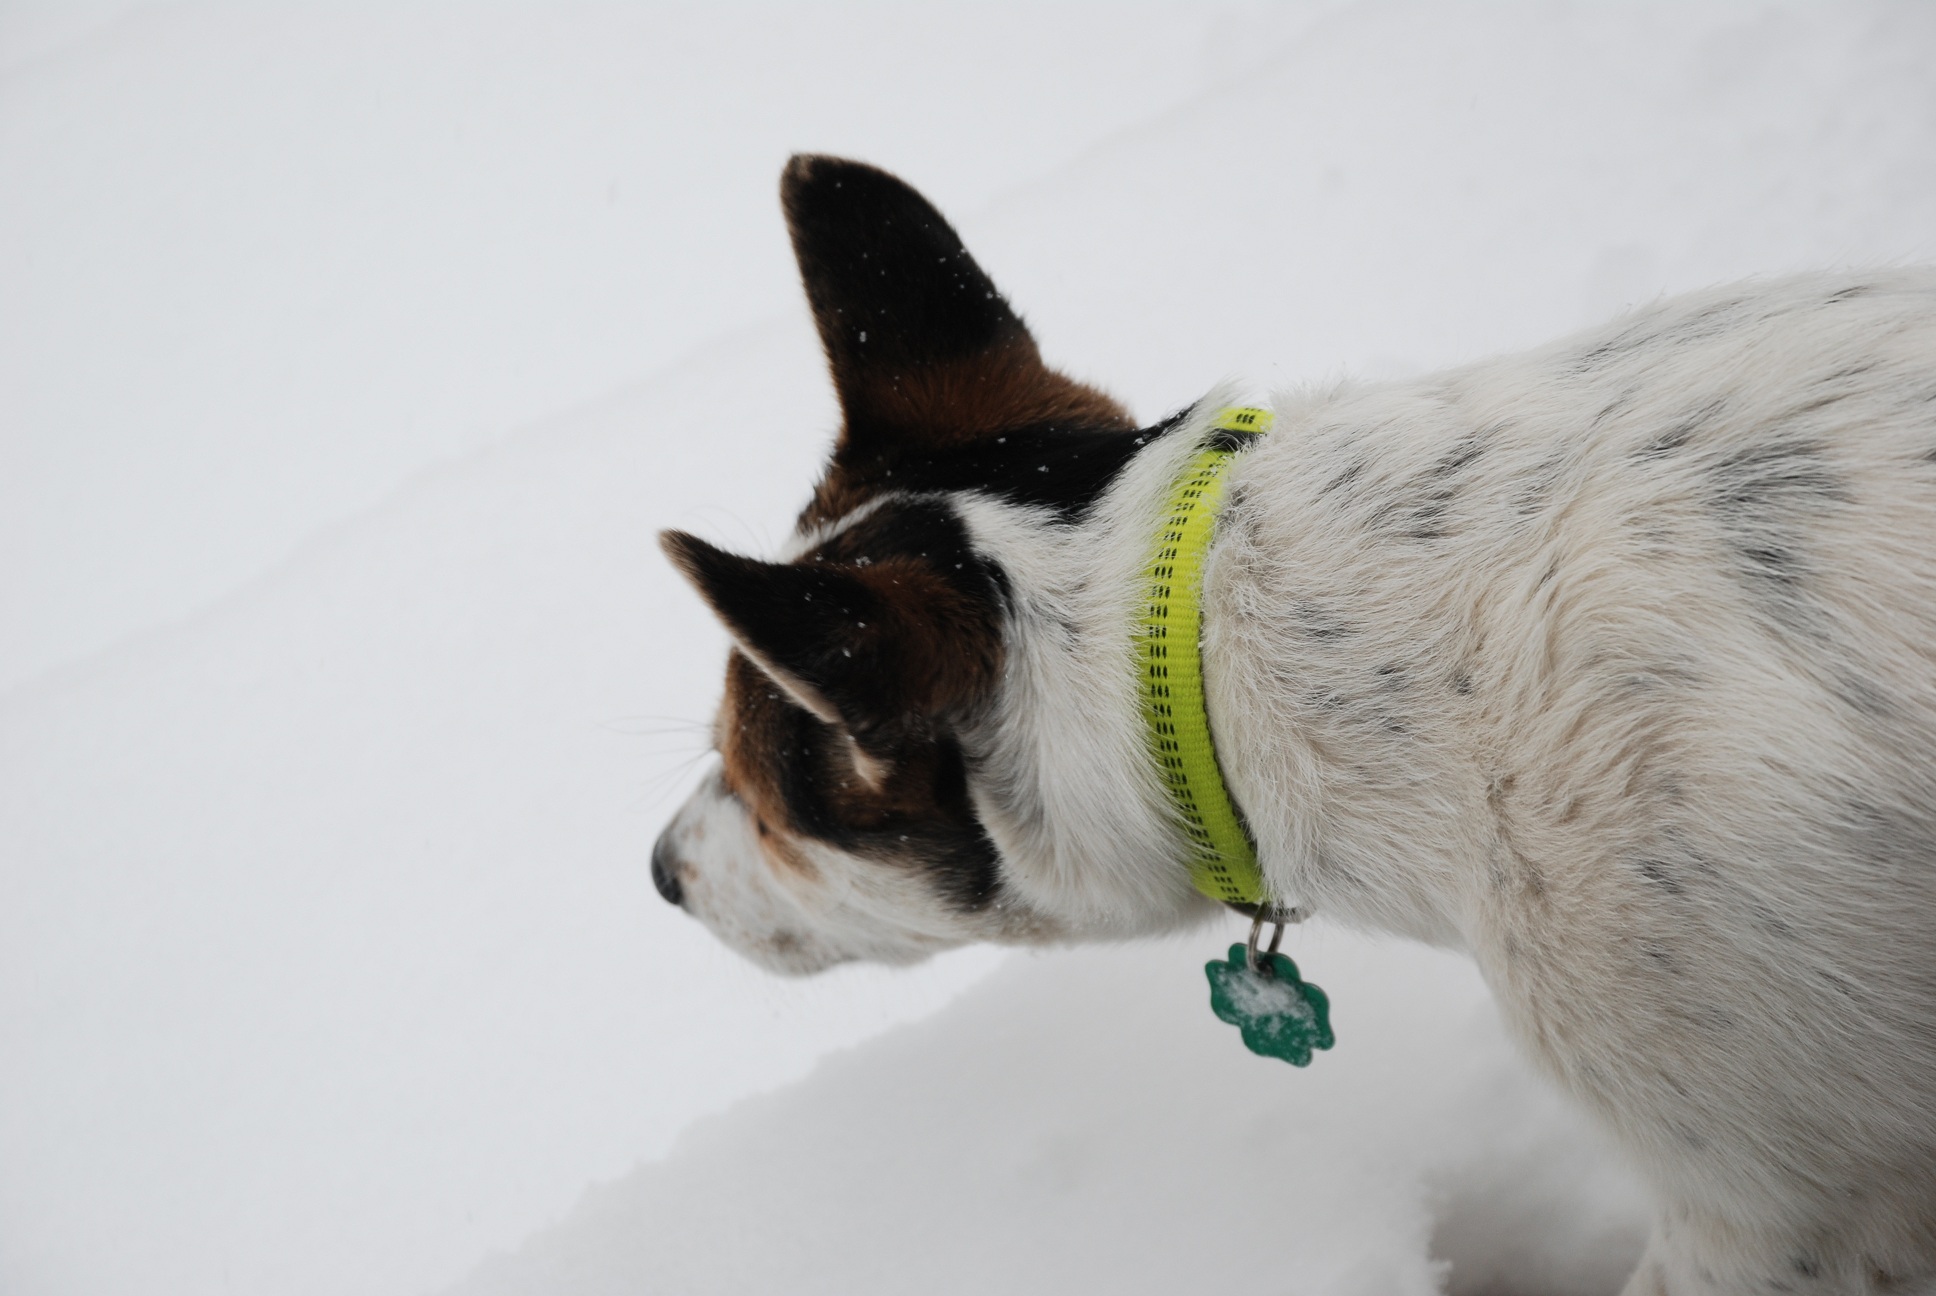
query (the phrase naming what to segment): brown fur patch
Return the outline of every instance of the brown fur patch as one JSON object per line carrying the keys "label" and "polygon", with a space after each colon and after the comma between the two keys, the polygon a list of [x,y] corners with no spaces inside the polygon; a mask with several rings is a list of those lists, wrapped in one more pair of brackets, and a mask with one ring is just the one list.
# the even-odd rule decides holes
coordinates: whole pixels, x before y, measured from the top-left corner
{"label": "brown fur patch", "polygon": [[835,520],[883,489],[895,465],[1017,428],[1051,426],[1130,429],[1127,413],[1113,399],[1044,366],[1032,336],[941,214],[921,195],[889,173],[851,160],[803,155],[792,158],[782,176],[781,197],[797,262],[845,419],[832,464],[801,519],[806,528]]}
{"label": "brown fur patch", "polygon": [[862,777],[840,731],[799,708],[749,659],[735,651],[729,659],[726,694],[720,715],[718,744],[726,784],[754,818],[762,850],[771,862],[811,877],[816,872],[799,848],[799,838],[812,837],[846,848],[908,840],[910,856],[940,836],[976,830],[958,767],[958,754],[944,743],[915,744],[902,752],[877,785]]}
{"label": "brown fur patch", "polygon": [[893,485],[891,473],[898,463],[1022,428],[1048,425],[1127,430],[1135,426],[1127,410],[1109,395],[1043,365],[1033,340],[1025,333],[990,351],[962,359],[911,367],[905,372],[865,375],[866,408],[881,422],[843,428],[830,466],[800,519],[802,529],[834,521]]}
{"label": "brown fur patch", "polygon": [[759,823],[769,826],[786,823],[786,810],[775,763],[789,735],[779,686],[739,651],[729,653],[724,696],[716,724],[716,746],[722,758],[722,773],[727,785]]}
{"label": "brown fur patch", "polygon": [[882,656],[891,662],[892,679],[881,681],[882,690],[892,696],[904,720],[924,722],[954,716],[988,694],[999,679],[1002,661],[1000,630],[987,599],[922,557],[897,553],[878,558],[881,545],[892,541],[877,533],[893,529],[894,516],[878,514],[863,521],[816,550],[811,560],[847,565],[879,602],[882,616],[877,632],[890,640]]}
{"label": "brown fur patch", "polygon": [[973,552],[959,519],[947,505],[931,500],[910,500],[875,511],[794,563],[770,563],[733,555],[688,535],[666,533],[664,547],[732,629],[742,651],[823,721],[842,724],[871,757],[892,763],[908,743],[928,740],[966,715],[990,693],[1000,673],[1002,649],[998,576]]}

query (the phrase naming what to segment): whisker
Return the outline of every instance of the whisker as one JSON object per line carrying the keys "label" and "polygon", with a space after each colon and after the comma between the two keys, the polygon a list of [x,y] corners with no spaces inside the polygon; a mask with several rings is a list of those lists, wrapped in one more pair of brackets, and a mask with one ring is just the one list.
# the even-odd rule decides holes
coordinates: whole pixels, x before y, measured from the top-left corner
{"label": "whisker", "polygon": [[647,715],[630,717],[619,717],[600,722],[600,727],[608,731],[633,736],[646,736],[680,732],[709,734],[712,722],[688,717]]}
{"label": "whisker", "polygon": [[694,753],[663,768],[656,774],[647,776],[637,788],[639,808],[649,810],[655,808],[664,801],[675,786],[699,763],[712,754],[709,748]]}

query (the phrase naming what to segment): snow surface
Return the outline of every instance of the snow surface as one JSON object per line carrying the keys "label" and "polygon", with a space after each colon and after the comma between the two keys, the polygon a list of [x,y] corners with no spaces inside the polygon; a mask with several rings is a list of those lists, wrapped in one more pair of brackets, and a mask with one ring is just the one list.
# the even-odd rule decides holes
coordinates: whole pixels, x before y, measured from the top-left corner
{"label": "snow surface", "polygon": [[938,197],[971,213],[1131,120],[1183,100],[1204,82],[1194,54],[1210,21],[1168,8],[1141,9],[1135,22],[1099,22],[1096,7],[1030,9],[1022,42],[1019,8],[877,7],[820,12],[795,6],[153,4],[15,0],[0,14],[0,302],[0,383],[12,436],[0,482],[0,588],[12,629],[0,642],[0,686],[206,604],[281,558],[316,527],[374,503],[412,472],[639,380],[735,329],[796,310],[797,288],[773,193],[786,154],[809,144],[928,168]]}
{"label": "snow surface", "polygon": [[1337,1007],[1338,1046],[1303,1071],[1252,1056],[1208,1008],[1202,956],[1221,952],[1210,939],[1162,941],[1151,947],[1019,956],[937,1016],[826,1062],[808,1081],[700,1124],[666,1162],[590,1192],[569,1221],[458,1285],[448,1296],[618,1296],[622,1293],[1026,1293],[1247,1291],[1424,1296],[1451,1270],[1457,1292],[1567,1296],[1615,1291],[1643,1238],[1638,1192],[1594,1138],[1512,1059],[1477,974],[1458,956],[1328,931],[1301,942],[1300,961],[1324,969]]}
{"label": "snow surface", "polygon": [[112,4],[0,8],[0,599],[0,1032],[0,1292],[55,1294],[782,1291],[1197,1290],[1219,1281],[1283,1292],[1609,1292],[1636,1244],[1634,1191],[1589,1133],[1511,1057],[1474,973],[1457,958],[1307,924],[1290,950],[1332,998],[1339,1045],[1303,1072],[1251,1057],[1209,1012],[1201,968],[1233,935],[1035,956],[968,951],[907,974],[857,968],[788,983],[745,969],[651,893],[645,853],[702,748],[723,643],[651,545],[662,525],[768,548],[803,495],[834,416],[772,198],[779,162],[796,146],[857,154],[896,168],[940,201],[1058,359],[1156,416],[1233,371],[1271,383],[1411,371],[1547,338],[1655,294],[1756,272],[1936,256],[1936,10],[1925,6],[994,8],[269,8]]}

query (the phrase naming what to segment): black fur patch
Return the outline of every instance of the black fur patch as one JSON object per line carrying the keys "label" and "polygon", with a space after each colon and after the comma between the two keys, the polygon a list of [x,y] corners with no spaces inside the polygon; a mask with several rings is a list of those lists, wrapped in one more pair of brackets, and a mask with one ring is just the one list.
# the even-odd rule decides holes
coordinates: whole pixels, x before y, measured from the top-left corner
{"label": "black fur patch", "polygon": [[973,912],[993,902],[1001,888],[998,852],[975,816],[968,792],[965,762],[957,742],[944,736],[892,776],[916,784],[879,799],[857,793],[842,734],[773,689],[765,699],[775,710],[769,729],[782,737],[771,759],[789,830],[887,866],[914,869],[928,876],[943,899],[960,910]]}
{"label": "black fur patch", "polygon": [[1488,436],[1497,428],[1485,428],[1454,443],[1439,459],[1402,486],[1400,496],[1379,506],[1370,517],[1372,527],[1392,530],[1404,538],[1429,542],[1443,539],[1451,535],[1451,508],[1466,485],[1465,471],[1486,452]]}
{"label": "black fur patch", "polygon": [[1635,862],[1635,868],[1646,879],[1657,886],[1668,895],[1678,896],[1684,894],[1686,889],[1673,868],[1665,861],[1653,858],[1643,858]]}
{"label": "black fur patch", "polygon": [[1670,973],[1674,972],[1677,966],[1676,961],[1666,944],[1660,940],[1649,938],[1643,938],[1637,942],[1637,947],[1642,955],[1652,965],[1663,972]]}
{"label": "black fur patch", "polygon": [[1605,341],[1580,354],[1570,367],[1576,374],[1588,374],[1609,362],[1643,347],[1657,345],[1667,346],[1682,345],[1716,338],[1751,319],[1748,300],[1724,299],[1688,316],[1676,319],[1662,326],[1653,318],[1644,318]]}
{"label": "black fur patch", "polygon": [[1368,466],[1367,460],[1360,458],[1354,460],[1319,487],[1318,494],[1327,495],[1347,490],[1365,471]]}
{"label": "black fur patch", "polygon": [[1884,688],[1850,669],[1842,667],[1831,670],[1826,681],[1830,693],[1853,710],[1872,720],[1888,719],[1900,710]]}
{"label": "black fur patch", "polygon": [[869,166],[837,158],[802,156],[792,160],[783,177],[782,196],[804,284],[837,376],[842,362],[864,358],[868,367],[917,366],[973,355],[1023,334],[1023,325],[943,217],[917,192],[892,175]]}
{"label": "black fur patch", "polygon": [[1516,496],[1514,506],[1518,516],[1529,517],[1543,510],[1550,502],[1571,469],[1575,457],[1568,451],[1560,451],[1549,455],[1527,475]]}
{"label": "black fur patch", "polygon": [[1594,417],[1592,424],[1596,427],[1632,404],[1637,389],[1629,387],[1604,404]]}
{"label": "black fur patch", "polygon": [[728,553],[690,536],[667,532],[663,544],[753,656],[805,688],[808,703],[837,712],[856,742],[875,758],[894,759],[903,744],[923,742],[984,701],[999,671],[1005,581],[995,566],[975,555],[962,522],[944,500],[931,498],[892,502],[794,563],[769,563]]}
{"label": "black fur patch", "polygon": [[1321,643],[1332,643],[1358,633],[1358,629],[1323,605],[1307,599],[1297,599],[1291,609],[1291,619],[1298,634],[1305,639]]}
{"label": "black fur patch", "polygon": [[1663,459],[1686,447],[1699,429],[1720,415],[1728,406],[1724,398],[1716,397],[1678,419],[1660,432],[1635,452],[1635,457],[1645,460]]}
{"label": "black fur patch", "polygon": [[1143,448],[1181,425],[1183,413],[1151,428],[1139,430],[1046,426],[1030,427],[904,459],[891,473],[892,485],[902,490],[943,492],[970,491],[993,496],[1017,505],[1047,509],[1060,524],[1077,523]]}
{"label": "black fur patch", "polygon": [[1834,470],[1824,445],[1809,439],[1787,439],[1739,450],[1720,459],[1711,469],[1711,503],[1724,535],[1737,556],[1736,570],[1757,605],[1781,628],[1818,637],[1823,631],[1820,614],[1807,597],[1807,581],[1811,574],[1806,555],[1809,528],[1826,508],[1849,502],[1851,496],[1844,478]]}
{"label": "black fur patch", "polygon": [[[877,168],[838,158],[801,156],[791,160],[782,178],[782,198],[798,263],[844,416],[833,459],[801,521],[806,527],[830,522],[873,496],[945,465],[952,453],[1005,434],[1024,441],[1040,441],[1037,460],[1022,469],[1051,480],[1019,488],[1056,502],[1088,493],[1095,478],[1108,476],[1115,443],[1106,433],[1133,433],[1133,423],[1116,401],[1045,366],[1031,335],[940,213],[911,187]],[[999,477],[1010,460],[1000,457],[960,464],[953,478]]]}
{"label": "black fur patch", "polygon": [[980,601],[991,618],[999,612],[1008,584],[998,565],[981,558],[972,547],[965,524],[946,501],[934,498],[898,499],[862,518],[807,554],[809,563],[866,567],[894,558],[914,558],[926,561],[966,595]]}
{"label": "black fur patch", "polygon": [[1875,874],[1897,878],[1911,878],[1928,869],[1936,854],[1936,814],[1851,800],[1844,806],[1833,827],[1851,858]]}

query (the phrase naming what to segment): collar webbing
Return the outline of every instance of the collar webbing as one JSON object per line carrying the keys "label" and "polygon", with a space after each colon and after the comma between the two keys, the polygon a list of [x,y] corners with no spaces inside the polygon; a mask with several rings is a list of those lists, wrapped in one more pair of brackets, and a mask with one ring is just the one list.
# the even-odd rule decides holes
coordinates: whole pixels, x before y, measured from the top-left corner
{"label": "collar webbing", "polygon": [[1189,872],[1198,891],[1225,904],[1261,905],[1267,901],[1255,849],[1235,808],[1218,765],[1207,716],[1201,656],[1201,592],[1203,568],[1224,490],[1223,469],[1238,450],[1270,429],[1275,419],[1269,411],[1248,407],[1227,407],[1217,415],[1214,431],[1173,482],[1154,553],[1145,571],[1146,600],[1138,637],[1143,669],[1143,712],[1152,750],[1187,839]]}

